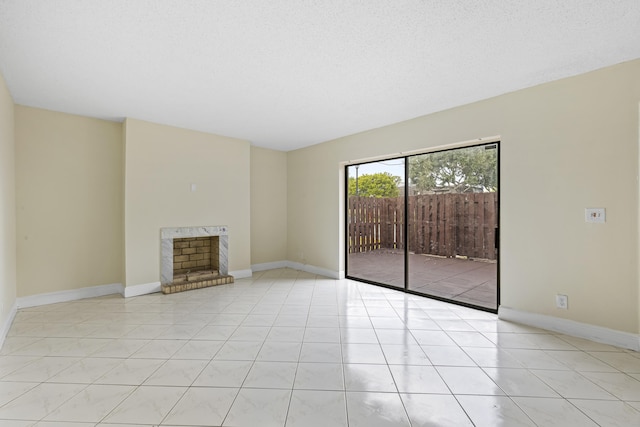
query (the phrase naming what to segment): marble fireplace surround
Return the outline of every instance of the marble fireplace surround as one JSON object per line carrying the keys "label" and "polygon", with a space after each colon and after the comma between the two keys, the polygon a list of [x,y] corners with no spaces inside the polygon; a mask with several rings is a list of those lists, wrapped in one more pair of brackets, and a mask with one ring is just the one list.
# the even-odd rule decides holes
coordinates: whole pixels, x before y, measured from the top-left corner
{"label": "marble fireplace surround", "polygon": [[166,285],[172,283],[174,278],[173,263],[173,253],[174,239],[183,238],[219,236],[219,248],[219,275],[228,275],[228,226],[199,226],[197,227],[171,227],[161,228],[161,284]]}

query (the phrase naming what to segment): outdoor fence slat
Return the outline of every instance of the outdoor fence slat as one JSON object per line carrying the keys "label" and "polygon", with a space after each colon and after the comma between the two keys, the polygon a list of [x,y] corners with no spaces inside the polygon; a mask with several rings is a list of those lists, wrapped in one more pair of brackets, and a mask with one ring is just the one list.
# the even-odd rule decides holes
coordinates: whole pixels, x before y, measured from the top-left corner
{"label": "outdoor fence slat", "polygon": [[349,207],[347,211],[348,218],[349,222],[349,253],[353,253],[353,250],[355,241],[354,237],[355,229],[354,231],[355,225],[355,219],[353,213],[353,206],[355,203],[355,197],[349,197]]}
{"label": "outdoor fence slat", "polygon": [[477,232],[478,234],[479,214],[479,208],[474,194],[470,194],[470,212],[469,249],[469,256],[475,258],[477,257],[477,250],[479,242]]}
{"label": "outdoor fence slat", "polygon": [[472,204],[467,194],[461,194],[460,197],[462,205],[462,217],[460,220],[460,237],[462,241],[460,250],[459,255],[468,255],[469,253],[471,244],[470,239],[470,226],[469,224],[472,217]]}
{"label": "outdoor fence slat", "polygon": [[[449,247],[450,233],[451,235],[450,225],[454,222],[452,217],[453,211],[452,207],[454,198],[442,197],[443,201],[443,212],[442,216],[443,228],[443,232],[441,238],[442,246],[445,256],[452,256],[453,254]],[[452,219],[451,221],[448,219]]]}
{"label": "outdoor fence slat", "polygon": [[489,193],[486,198],[485,213],[486,239],[485,243],[487,248],[486,257],[488,259],[496,259],[495,238],[495,228],[497,227],[496,212],[496,193]]}
{"label": "outdoor fence slat", "polygon": [[455,237],[455,254],[461,254],[465,252],[464,225],[464,219],[466,211],[466,202],[464,197],[459,197],[462,195],[455,195],[456,212],[454,233]]}
{"label": "outdoor fence slat", "polygon": [[372,201],[374,206],[373,209],[373,250],[379,249],[379,201],[380,200],[376,199]]}
{"label": "outdoor fence slat", "polygon": [[489,205],[490,207],[490,202],[489,198],[483,198],[483,210],[484,214],[483,227],[483,258],[488,259],[491,254],[491,248],[493,247],[493,243],[490,239],[489,234],[491,227],[487,222],[490,218],[490,212]]}
{"label": "outdoor fence slat", "polygon": [[351,197],[351,207],[350,218],[351,246],[350,252],[352,253],[357,252],[357,243],[356,234],[357,218],[356,209],[357,197]]}
{"label": "outdoor fence slat", "polygon": [[377,214],[376,216],[377,204],[375,198],[370,198],[370,213],[371,217],[370,222],[371,235],[370,244],[371,250],[376,250],[376,222]]}
{"label": "outdoor fence slat", "polygon": [[357,209],[358,202],[358,198],[357,197],[353,197],[353,201],[354,201],[352,210],[353,214],[352,218],[353,224],[352,228],[353,232],[353,236],[354,246],[355,250],[352,252],[360,252],[359,248],[358,237],[358,229],[359,219]]}
{"label": "outdoor fence slat", "polygon": [[413,219],[414,212],[413,212],[415,204],[415,200],[410,197],[407,202],[407,214],[408,226],[406,240],[407,250],[411,251],[413,247],[414,242],[413,241],[415,228],[414,230],[414,217]]}
{"label": "outdoor fence slat", "polygon": [[455,256],[455,251],[451,244],[455,242],[454,238],[453,227],[455,223],[456,212],[455,211],[455,198],[445,198],[445,208],[444,219],[446,224],[444,240],[444,245],[446,249],[446,256]]}
{"label": "outdoor fence slat", "polygon": [[431,244],[432,246],[431,253],[438,255],[440,250],[439,243],[439,229],[440,225],[439,223],[440,219],[439,214],[439,208],[440,200],[436,195],[432,200],[432,231]]}
{"label": "outdoor fence slat", "polygon": [[476,235],[477,229],[476,225],[477,213],[476,199],[474,194],[467,194],[467,216],[466,220],[468,225],[467,244],[467,250],[468,256],[472,258],[477,258],[477,253],[476,255],[478,241],[476,239]]}
{"label": "outdoor fence slat", "polygon": [[389,199],[385,198],[381,200],[380,208],[381,210],[381,218],[380,216],[381,228],[380,238],[381,244],[381,248],[385,248],[387,244],[387,224],[388,220],[387,209],[388,200]]}
{"label": "outdoor fence slat", "polygon": [[348,243],[349,253],[353,253],[355,246],[355,208],[354,210],[355,202],[355,197],[350,197],[349,200],[348,224],[349,235],[348,236],[349,241]]}
{"label": "outdoor fence slat", "polygon": [[394,232],[395,222],[395,199],[388,199],[386,204],[387,220],[387,249],[392,249],[395,245],[395,240],[396,240]]}
{"label": "outdoor fence slat", "polygon": [[486,212],[487,198],[482,198],[478,200],[479,214],[479,219],[478,224],[480,244],[478,249],[478,253],[477,257],[484,258],[486,259],[488,255],[488,247],[486,237]]}
{"label": "outdoor fence slat", "polygon": [[468,200],[465,194],[459,194],[453,199],[452,214],[449,218],[453,220],[448,221],[452,236],[451,240],[453,244],[450,244],[449,256],[453,257],[460,254],[457,249],[459,245],[458,242],[461,237],[463,239],[462,244],[463,248],[467,243],[466,239],[467,237],[463,232],[462,236],[454,231],[458,228],[458,224],[461,220],[465,224],[468,220],[469,211]]}
{"label": "outdoor fence slat", "polygon": [[364,226],[363,247],[366,252],[370,251],[369,242],[370,238],[369,237],[370,233],[369,229],[370,225],[369,210],[369,198],[363,198],[363,206]]}
{"label": "outdoor fence slat", "polygon": [[396,203],[394,199],[387,199],[385,207],[387,219],[386,220],[386,248],[389,249],[393,247],[395,239],[393,232],[393,224],[395,223],[395,219],[393,214],[392,203]]}
{"label": "outdoor fence slat", "polygon": [[378,231],[379,221],[378,223],[379,218],[378,211],[379,213],[378,199],[374,199],[372,202],[373,204],[373,208],[372,213],[373,217],[372,222],[372,229],[373,227],[372,234],[373,238],[372,239],[372,250],[378,250]]}
{"label": "outdoor fence slat", "polygon": [[408,221],[407,250],[411,251],[415,251],[416,243],[417,242],[416,235],[417,234],[416,221],[417,217],[416,212],[417,205],[415,197],[409,197],[407,205],[408,205],[408,210],[407,215]]}
{"label": "outdoor fence slat", "polygon": [[436,230],[437,234],[437,255],[446,255],[444,252],[444,240],[445,228],[446,224],[443,220],[444,214],[445,212],[444,199],[441,194],[436,196],[437,204],[437,221],[438,221]]}
{"label": "outdoor fence slat", "polygon": [[398,241],[400,242],[399,249],[404,249],[406,244],[406,237],[404,234],[404,217],[403,213],[404,209],[404,203],[403,198],[397,198],[396,209],[397,227],[397,233],[399,237]]}
{"label": "outdoor fence slat", "polygon": [[477,219],[476,214],[476,207],[475,200],[472,193],[471,195],[466,195],[467,205],[467,209],[465,221],[466,230],[465,231],[465,236],[466,240],[465,251],[467,256],[474,257],[475,255],[475,245],[476,241],[475,239],[476,223]]}
{"label": "outdoor fence slat", "polygon": [[424,244],[429,241],[426,235],[428,231],[428,206],[426,205],[427,199],[423,195],[420,199],[420,220],[421,222],[420,227],[419,252],[421,254],[427,253],[427,249]]}
{"label": "outdoor fence slat", "polygon": [[368,213],[368,199],[364,198],[362,203],[363,211],[363,231],[362,242],[364,252],[369,252],[368,243],[368,236],[369,232],[368,228],[369,224]]}
{"label": "outdoor fence slat", "polygon": [[354,235],[355,245],[357,249],[356,252],[361,252],[360,243],[360,225],[361,221],[360,214],[360,203],[359,198],[355,198],[354,211],[354,222],[355,220],[354,229]]}
{"label": "outdoor fence slat", "polygon": [[435,214],[435,207],[436,199],[433,197],[429,197],[428,210],[428,218],[429,224],[428,231],[429,229],[427,240],[426,239],[427,248],[426,246],[427,253],[431,254],[435,253],[436,248],[435,247],[434,242],[436,238],[436,228],[437,226]]}
{"label": "outdoor fence slat", "polygon": [[473,195],[468,194],[464,194],[465,208],[465,214],[463,219],[463,223],[464,245],[462,254],[466,256],[473,256],[474,246],[474,233],[475,229],[474,225],[475,217],[475,207]]}
{"label": "outdoor fence slat", "polygon": [[485,259],[487,259],[490,255],[490,248],[491,246],[488,237],[489,228],[487,225],[487,220],[489,215],[488,210],[489,202],[488,198],[482,198],[480,207],[482,211],[482,216],[483,220],[480,224],[482,231],[482,245],[479,257]]}
{"label": "outdoor fence slat", "polygon": [[426,199],[422,195],[412,196],[417,198],[418,202],[417,222],[416,226],[418,227],[419,234],[417,239],[415,251],[421,254],[425,253],[424,246],[426,239],[425,235],[426,231],[426,204],[425,206]]}
{"label": "outdoor fence slat", "polygon": [[479,220],[478,204],[474,194],[471,194],[469,198],[469,229],[468,256],[473,258],[477,258],[477,252],[479,241],[477,237]]}
{"label": "outdoor fence slat", "polygon": [[424,204],[425,200],[424,196],[420,195],[415,197],[416,201],[415,216],[415,222],[416,232],[413,251],[417,254],[421,254],[425,253],[424,251],[425,233],[425,206]]}
{"label": "outdoor fence slat", "polygon": [[362,211],[363,211],[361,198],[360,197],[358,198],[357,211],[358,224],[357,233],[357,242],[359,248],[359,252],[363,251],[362,243],[362,239],[363,229],[362,231],[363,224],[363,220]]}
{"label": "outdoor fence slat", "polygon": [[372,224],[373,220],[372,209],[373,211],[372,202],[372,198],[367,198],[366,204],[367,206],[367,238],[366,243],[367,251],[371,251],[373,249],[372,234],[373,229]]}

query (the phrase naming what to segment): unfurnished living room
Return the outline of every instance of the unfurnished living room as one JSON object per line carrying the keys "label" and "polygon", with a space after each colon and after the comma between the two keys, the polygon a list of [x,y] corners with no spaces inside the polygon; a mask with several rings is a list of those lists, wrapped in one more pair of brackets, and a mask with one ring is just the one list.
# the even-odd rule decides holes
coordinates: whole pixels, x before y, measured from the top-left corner
{"label": "unfurnished living room", "polygon": [[304,427],[453,426],[639,426],[640,420],[640,4],[637,0],[438,1],[424,0],[245,0],[0,0],[0,427],[252,426]]}

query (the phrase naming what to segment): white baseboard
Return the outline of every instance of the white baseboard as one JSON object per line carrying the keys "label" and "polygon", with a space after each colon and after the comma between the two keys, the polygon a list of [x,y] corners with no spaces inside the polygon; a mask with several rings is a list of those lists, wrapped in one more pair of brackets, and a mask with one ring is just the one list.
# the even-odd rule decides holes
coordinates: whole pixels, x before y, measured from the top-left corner
{"label": "white baseboard", "polygon": [[0,350],[3,345],[7,335],[11,327],[17,312],[17,305],[14,303],[5,321],[2,325],[0,332]]}
{"label": "white baseboard", "polygon": [[282,268],[286,268],[287,266],[287,261],[275,261],[277,262],[272,262],[257,264],[253,264],[251,267],[252,271],[256,272],[277,269]]}
{"label": "white baseboard", "polygon": [[240,270],[230,271],[228,274],[232,276],[236,279],[248,278],[252,277],[252,269],[246,269],[244,270]]}
{"label": "white baseboard", "polygon": [[318,267],[312,265],[299,263],[290,261],[286,261],[286,267],[293,269],[307,272],[313,274],[321,275],[327,277],[335,279],[340,279],[340,275],[339,272]]}
{"label": "white baseboard", "polygon": [[118,283],[68,290],[16,298],[16,305],[18,309],[70,301],[88,298],[103,296],[113,294],[122,294],[123,290],[123,285]]}
{"label": "white baseboard", "polygon": [[607,328],[556,317],[517,310],[508,307],[500,306],[497,316],[501,319],[549,330],[593,341],[637,351],[640,351],[640,335],[611,329]]}
{"label": "white baseboard", "polygon": [[122,294],[126,298],[144,295],[159,292],[161,292],[161,282],[153,282],[149,283],[136,285],[125,286]]}
{"label": "white baseboard", "polygon": [[304,271],[312,274],[316,274],[335,279],[344,279],[345,275],[344,271],[335,271],[322,268],[311,265],[285,260],[286,261],[278,261],[258,264],[254,264],[251,266],[253,271],[257,272],[281,268],[290,268],[295,270]]}

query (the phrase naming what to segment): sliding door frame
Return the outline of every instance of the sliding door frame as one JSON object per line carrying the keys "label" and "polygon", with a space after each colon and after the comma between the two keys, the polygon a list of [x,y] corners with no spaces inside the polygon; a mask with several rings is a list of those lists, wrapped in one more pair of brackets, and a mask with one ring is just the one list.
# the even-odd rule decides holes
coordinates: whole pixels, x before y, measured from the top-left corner
{"label": "sliding door frame", "polygon": [[[421,152],[369,161],[351,163],[344,166],[344,193],[345,197],[344,224],[345,277],[348,279],[424,297],[496,314],[500,305],[500,269],[501,261],[500,238],[500,207],[501,203],[500,190],[500,139],[492,141],[472,144]],[[496,277],[496,305],[495,309],[424,293],[409,289],[409,250],[408,246],[409,214],[408,204],[409,200],[409,159],[416,156],[476,147],[487,147],[495,144],[496,154],[496,167],[498,195],[496,218],[498,226],[495,231],[495,243],[497,268]],[[404,159],[404,174],[403,215],[404,253],[403,288],[367,279],[350,276],[349,271],[349,167],[385,161]]]}

